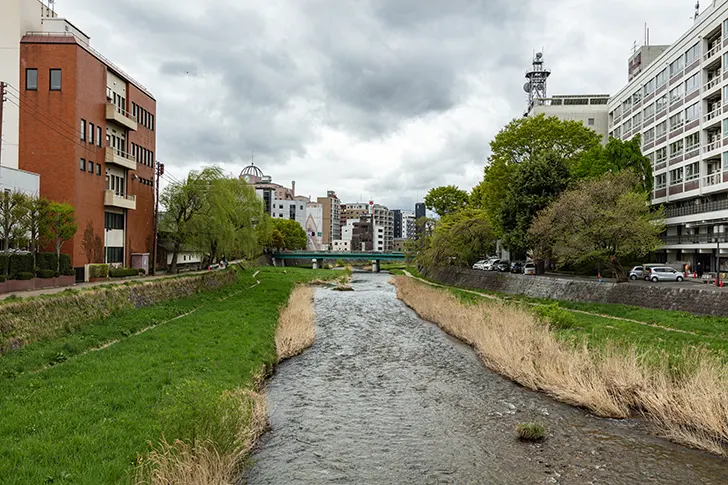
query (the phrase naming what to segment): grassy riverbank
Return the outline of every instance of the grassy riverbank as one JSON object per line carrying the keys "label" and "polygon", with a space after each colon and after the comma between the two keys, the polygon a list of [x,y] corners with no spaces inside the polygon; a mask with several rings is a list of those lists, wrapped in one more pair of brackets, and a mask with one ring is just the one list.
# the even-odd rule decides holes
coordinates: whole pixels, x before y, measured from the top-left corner
{"label": "grassy riverbank", "polygon": [[157,443],[164,437],[169,444],[179,439],[189,443],[224,433],[228,421],[221,419],[217,412],[237,405],[238,401],[226,399],[227,391],[250,387],[261,369],[269,368],[277,361],[274,338],[279,312],[297,283],[340,276],[337,272],[304,270],[292,268],[263,268],[254,279],[252,270],[241,271],[235,284],[206,293],[143,309],[123,311],[58,339],[29,345],[1,357],[0,404],[0,482],[23,484],[53,483],[84,484],[118,483],[131,480],[139,458],[151,450],[148,442]]}
{"label": "grassy riverbank", "polygon": [[[531,306],[523,303],[482,297],[453,288],[435,288],[402,275],[395,278],[399,297],[424,318],[438,324],[447,332],[473,346],[489,367],[531,389],[543,391],[564,402],[588,408],[600,416],[622,418],[640,411],[656,422],[662,434],[678,442],[720,454],[725,454],[728,440],[728,365],[719,359],[722,350],[702,351],[704,337],[626,321],[620,321],[593,314],[571,313],[554,306]],[[706,337],[717,341],[719,336]]]}
{"label": "grassy riverbank", "polygon": [[[552,308],[556,305],[564,312],[568,312],[570,318],[555,322],[554,328],[559,338],[596,348],[617,344],[621,346],[630,346],[644,352],[659,352],[670,358],[674,365],[679,365],[679,360],[685,349],[706,349],[728,365],[728,318],[722,317],[694,315],[682,312],[636,307],[617,304],[569,302],[561,300],[532,298],[519,295],[509,295],[477,289],[444,286],[463,302],[476,303],[483,298],[474,293],[486,295],[516,304],[526,304],[526,307],[538,312],[540,307],[548,306]],[[428,280],[411,266],[405,269],[414,276]],[[403,270],[393,273],[404,274]]]}

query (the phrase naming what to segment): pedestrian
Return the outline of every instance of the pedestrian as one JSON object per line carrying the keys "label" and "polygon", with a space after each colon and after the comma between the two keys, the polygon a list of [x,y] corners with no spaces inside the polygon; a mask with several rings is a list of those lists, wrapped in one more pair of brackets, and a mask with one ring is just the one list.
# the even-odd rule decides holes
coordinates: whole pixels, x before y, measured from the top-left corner
{"label": "pedestrian", "polygon": [[698,262],[697,265],[697,275],[699,279],[701,279],[703,275],[703,269],[702,262]]}

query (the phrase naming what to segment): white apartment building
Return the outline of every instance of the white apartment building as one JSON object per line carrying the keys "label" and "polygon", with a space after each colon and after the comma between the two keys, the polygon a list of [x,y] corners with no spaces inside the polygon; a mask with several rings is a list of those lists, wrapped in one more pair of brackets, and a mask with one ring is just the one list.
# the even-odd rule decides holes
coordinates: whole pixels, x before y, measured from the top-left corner
{"label": "white apartment building", "polygon": [[415,211],[401,211],[402,225],[402,239],[414,239],[415,235],[416,227],[415,220],[416,222]]}
{"label": "white apartment building", "polygon": [[[707,271],[715,270],[719,243],[726,242],[726,228],[728,224],[728,0],[715,0],[703,12],[688,31],[645,67],[619,92],[609,101],[609,135],[625,140],[642,133],[642,152],[652,160],[654,180],[653,205],[664,205],[667,230],[663,237],[665,247],[657,256],[666,263],[688,263],[695,266],[699,261]],[[723,255],[728,254],[727,245],[719,251]],[[726,262],[721,262],[721,269],[728,268]]]}
{"label": "white apartment building", "polygon": [[394,220],[393,213],[386,207],[375,203],[371,208],[372,221],[374,228],[373,238],[374,250],[386,252],[392,251],[394,246]]}

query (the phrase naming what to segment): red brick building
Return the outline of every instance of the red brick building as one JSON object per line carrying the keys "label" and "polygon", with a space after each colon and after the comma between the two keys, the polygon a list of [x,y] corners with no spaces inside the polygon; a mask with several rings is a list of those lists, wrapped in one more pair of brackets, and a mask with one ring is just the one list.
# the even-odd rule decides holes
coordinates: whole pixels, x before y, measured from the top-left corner
{"label": "red brick building", "polygon": [[105,262],[126,266],[145,267],[153,246],[154,177],[156,126],[156,101],[146,89],[90,47],[88,39],[76,32],[29,33],[23,36],[20,45],[20,77],[19,168],[40,174],[40,195],[55,201],[71,203],[75,208],[78,228],[75,237],[64,245],[63,252],[71,255],[74,267],[79,267],[91,262]]}

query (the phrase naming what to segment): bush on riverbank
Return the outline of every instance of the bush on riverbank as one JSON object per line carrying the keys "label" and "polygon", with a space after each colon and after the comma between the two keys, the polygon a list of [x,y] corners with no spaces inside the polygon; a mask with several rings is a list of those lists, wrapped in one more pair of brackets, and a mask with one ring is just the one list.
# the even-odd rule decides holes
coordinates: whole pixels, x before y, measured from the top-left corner
{"label": "bush on riverbank", "polygon": [[517,425],[516,430],[518,438],[523,441],[540,441],[544,439],[546,434],[546,430],[544,426],[539,423],[522,423]]}
{"label": "bush on riverbank", "polygon": [[539,323],[530,311],[508,303],[482,300],[466,306],[448,291],[433,288],[405,277],[395,277],[398,297],[411,307],[423,318],[438,324],[447,332],[473,346],[490,368],[531,389],[543,391],[564,402],[587,408],[599,416],[625,418],[638,411],[655,421],[665,435],[679,442],[719,454],[725,454],[724,444],[728,439],[728,368],[710,353],[687,349],[678,360],[681,366],[677,370],[665,356],[640,354],[633,349],[618,348],[607,344],[600,348],[590,348],[560,340],[552,329]]}

